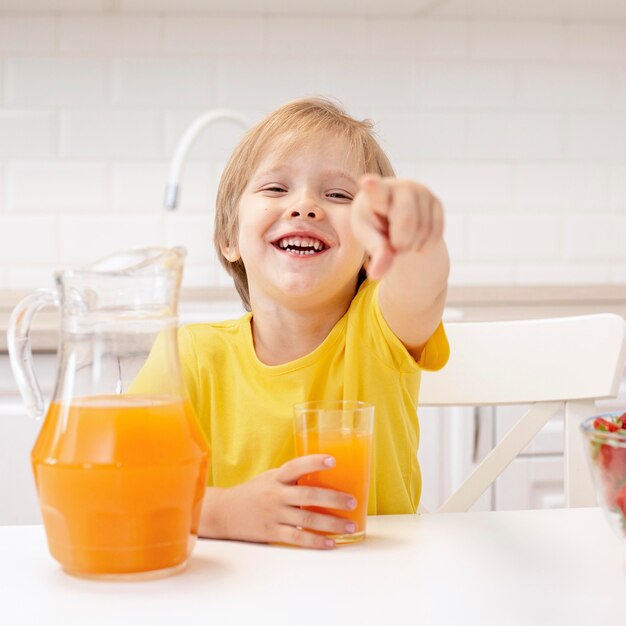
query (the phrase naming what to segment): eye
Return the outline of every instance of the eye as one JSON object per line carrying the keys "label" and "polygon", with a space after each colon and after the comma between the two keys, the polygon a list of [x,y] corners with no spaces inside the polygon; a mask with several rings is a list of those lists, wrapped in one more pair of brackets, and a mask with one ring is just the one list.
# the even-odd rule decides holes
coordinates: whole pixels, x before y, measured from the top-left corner
{"label": "eye", "polygon": [[325,194],[329,198],[334,199],[351,202],[353,199],[351,195],[346,192],[340,191],[332,191]]}
{"label": "eye", "polygon": [[262,191],[267,191],[277,193],[286,192],[285,188],[279,185],[271,185],[263,188]]}

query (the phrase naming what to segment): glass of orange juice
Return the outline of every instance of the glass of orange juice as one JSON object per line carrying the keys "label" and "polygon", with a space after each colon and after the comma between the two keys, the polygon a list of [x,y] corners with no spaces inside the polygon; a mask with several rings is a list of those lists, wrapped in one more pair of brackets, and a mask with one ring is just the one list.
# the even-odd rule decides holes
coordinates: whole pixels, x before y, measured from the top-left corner
{"label": "glass of orange juice", "polygon": [[374,405],[365,402],[345,400],[336,401],[313,401],[296,404],[294,408],[296,447],[297,456],[322,453],[332,455],[337,462],[334,468],[309,474],[299,479],[298,484],[331,489],[351,494],[357,501],[356,509],[350,511],[305,507],[309,510],[328,513],[353,521],[357,527],[356,532],[350,534],[330,535],[338,544],[352,543],[363,540],[365,536],[370,472],[372,439],[374,416]]}

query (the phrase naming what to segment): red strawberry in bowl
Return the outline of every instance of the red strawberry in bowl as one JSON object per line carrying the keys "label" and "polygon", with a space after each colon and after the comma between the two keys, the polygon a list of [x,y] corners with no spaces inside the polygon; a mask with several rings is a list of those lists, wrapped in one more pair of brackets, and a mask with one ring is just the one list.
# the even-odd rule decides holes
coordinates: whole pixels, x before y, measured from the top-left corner
{"label": "red strawberry in bowl", "polygon": [[626,412],[619,414],[608,414],[592,417],[586,420],[580,425],[585,439],[585,446],[599,503],[611,525],[619,536],[626,538]]}

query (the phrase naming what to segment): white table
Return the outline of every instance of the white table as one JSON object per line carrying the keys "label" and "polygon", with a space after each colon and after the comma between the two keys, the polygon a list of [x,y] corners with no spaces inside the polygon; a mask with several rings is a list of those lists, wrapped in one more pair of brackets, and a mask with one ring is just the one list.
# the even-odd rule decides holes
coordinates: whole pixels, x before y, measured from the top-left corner
{"label": "white table", "polygon": [[234,542],[199,540],[187,571],[167,579],[129,583],[95,582],[65,575],[48,553],[42,526],[0,526],[0,624],[27,624],[35,626],[86,624],[169,626],[251,624],[379,625],[408,624],[552,625],[620,625],[625,623],[626,571],[626,542],[615,537],[597,508],[564,510],[373,517],[368,520],[368,538],[361,544],[324,552]]}

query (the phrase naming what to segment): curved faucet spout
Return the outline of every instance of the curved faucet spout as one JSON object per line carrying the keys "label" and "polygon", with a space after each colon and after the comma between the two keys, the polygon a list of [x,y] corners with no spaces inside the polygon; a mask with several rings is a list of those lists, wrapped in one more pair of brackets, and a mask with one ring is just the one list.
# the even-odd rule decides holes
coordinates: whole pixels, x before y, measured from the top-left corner
{"label": "curved faucet spout", "polygon": [[237,123],[244,129],[248,129],[250,125],[249,121],[242,115],[236,112],[225,109],[214,109],[206,112],[197,117],[187,128],[181,137],[175,150],[171,163],[165,193],[165,207],[170,210],[176,209],[180,191],[180,177],[182,168],[189,149],[199,134],[205,127],[214,122],[223,120],[230,121]]}

